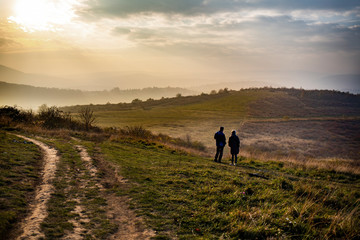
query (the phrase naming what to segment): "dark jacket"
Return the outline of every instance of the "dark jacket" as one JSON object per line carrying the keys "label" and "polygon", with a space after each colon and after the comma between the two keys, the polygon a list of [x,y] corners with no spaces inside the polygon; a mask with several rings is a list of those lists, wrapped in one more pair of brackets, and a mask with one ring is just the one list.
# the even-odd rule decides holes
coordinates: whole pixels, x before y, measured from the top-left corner
{"label": "dark jacket", "polygon": [[216,146],[219,147],[224,147],[226,144],[226,138],[224,133],[220,131],[219,131],[215,133],[214,138],[215,140],[216,138]]}
{"label": "dark jacket", "polygon": [[240,144],[240,140],[238,136],[236,135],[232,135],[229,139],[229,140],[228,144],[231,149],[231,154],[238,154],[239,152]]}

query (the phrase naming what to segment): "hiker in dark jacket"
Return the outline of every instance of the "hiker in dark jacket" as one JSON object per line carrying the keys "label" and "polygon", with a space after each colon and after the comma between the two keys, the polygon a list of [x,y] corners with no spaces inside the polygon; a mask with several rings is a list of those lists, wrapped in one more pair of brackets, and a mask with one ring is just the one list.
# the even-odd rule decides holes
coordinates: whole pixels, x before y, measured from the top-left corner
{"label": "hiker in dark jacket", "polygon": [[[240,143],[240,139],[239,138],[236,134],[236,131],[234,130],[233,129],[231,137],[229,139],[228,146],[229,144],[231,154],[232,156],[232,161],[231,165],[236,165],[237,163],[237,154],[239,154]],[[235,164],[234,162],[235,159]]]}
{"label": "hiker in dark jacket", "polygon": [[220,127],[220,131],[216,132],[214,136],[214,138],[216,141],[216,145],[217,149],[214,161],[220,163],[222,158],[224,146],[226,145],[226,138],[224,132],[223,134],[224,127]]}

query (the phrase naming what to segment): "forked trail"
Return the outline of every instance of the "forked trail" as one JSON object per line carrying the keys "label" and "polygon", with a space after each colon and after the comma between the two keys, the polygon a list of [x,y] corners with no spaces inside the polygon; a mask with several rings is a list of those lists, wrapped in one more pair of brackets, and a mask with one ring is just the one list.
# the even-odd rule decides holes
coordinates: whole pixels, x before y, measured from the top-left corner
{"label": "forked trail", "polygon": [[[80,240],[86,237],[94,238],[93,229],[89,226],[93,216],[91,212],[92,206],[89,205],[89,200],[84,197],[87,191],[92,191],[97,192],[98,196],[106,200],[106,205],[102,206],[106,213],[106,218],[117,226],[117,230],[107,237],[107,239],[125,239],[129,240],[136,239],[149,239],[156,234],[150,229],[146,229],[142,219],[137,216],[129,207],[129,199],[125,196],[117,196],[106,191],[102,183],[105,180],[98,176],[98,170],[89,154],[84,146],[77,145],[72,148],[75,148],[80,156],[82,168],[77,169],[77,177],[78,187],[75,194],[67,194],[66,199],[67,202],[72,202],[72,215],[75,216],[65,221],[72,225],[72,230],[67,230],[60,239],[73,240]],[[48,215],[48,203],[54,190],[52,182],[58,180],[61,176],[56,174],[57,164],[64,160],[59,156],[58,151],[37,140],[18,135],[18,136],[39,146],[44,151],[44,166],[41,175],[42,176],[41,183],[37,188],[34,202],[30,207],[30,213],[21,224],[22,233],[16,240],[33,239],[45,239],[48,237],[42,232],[41,225]],[[116,171],[111,173],[113,180],[120,184],[128,184]],[[62,176],[68,179],[75,179],[68,170],[68,175]],[[108,164],[104,161],[101,166]],[[68,189],[72,189],[72,185],[69,185]],[[75,139],[78,143],[81,140]]]}

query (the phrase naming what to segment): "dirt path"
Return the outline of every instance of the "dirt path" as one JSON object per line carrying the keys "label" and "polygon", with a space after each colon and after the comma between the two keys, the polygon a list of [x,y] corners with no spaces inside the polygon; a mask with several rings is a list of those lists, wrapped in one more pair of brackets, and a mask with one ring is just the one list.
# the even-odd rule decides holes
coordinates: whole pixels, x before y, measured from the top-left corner
{"label": "dirt path", "polygon": [[23,232],[17,239],[19,240],[26,239],[37,239],[44,238],[44,234],[41,232],[40,225],[47,216],[47,203],[53,191],[52,181],[55,177],[56,165],[60,158],[57,155],[57,151],[39,141],[32,139],[19,135],[17,136],[26,140],[32,142],[40,147],[44,153],[44,164],[43,169],[41,173],[42,178],[41,183],[36,190],[34,203],[30,207],[31,210],[29,215],[25,219],[21,225]]}
{"label": "dirt path", "polygon": [[[107,193],[104,187],[100,182],[101,180],[104,181],[104,179],[99,179],[96,185],[100,191],[100,195],[105,198],[107,203],[106,210],[107,217],[118,226],[117,230],[115,233],[108,237],[108,239],[118,239],[135,240],[140,239],[144,240],[149,239],[155,235],[154,231],[147,229],[143,223],[143,220],[134,213],[129,207],[129,199],[124,196],[116,196],[115,194]],[[77,145],[76,147],[80,154],[81,158],[83,161],[92,178],[95,178],[98,171],[87,151],[83,146]],[[108,175],[107,178],[113,178],[112,180],[117,182],[119,184],[126,184],[126,181],[120,176],[119,176],[117,171],[115,171],[113,176]]]}
{"label": "dirt path", "polygon": [[[16,239],[19,240],[48,239],[49,229],[40,228],[44,221],[51,225],[53,216],[48,218],[48,212],[53,211],[54,205],[48,205],[50,198],[59,191],[58,187],[63,185],[58,183],[56,190],[52,183],[62,181],[65,187],[63,192],[66,197],[62,202],[66,208],[68,207],[72,209],[70,214],[62,216],[56,221],[52,228],[56,226],[60,221],[70,223],[72,227],[64,231],[63,235],[53,236],[57,239],[70,240],[97,239],[96,234],[100,231],[102,226],[114,226],[111,234],[103,237],[107,239],[124,239],[129,240],[144,239],[149,239],[155,235],[155,232],[147,228],[142,219],[134,214],[136,213],[129,208],[130,200],[127,196],[118,196],[113,192],[107,191],[105,187],[108,182],[112,182],[112,185],[117,185],[128,186],[127,181],[121,177],[115,167],[110,165],[107,161],[103,159],[94,161],[89,155],[86,148],[80,145],[72,145],[69,141],[68,146],[68,150],[74,154],[71,158],[63,156],[60,162],[58,151],[37,140],[18,135],[17,136],[35,144],[39,146],[44,153],[43,162],[43,168],[41,174],[41,183],[36,189],[35,198],[29,209],[29,214],[20,225],[21,232]],[[99,219],[98,212],[104,212],[101,218],[104,225],[99,225],[96,219]],[[72,139],[78,143],[82,140]],[[75,166],[70,164],[75,162]],[[103,174],[99,175],[100,170]]]}

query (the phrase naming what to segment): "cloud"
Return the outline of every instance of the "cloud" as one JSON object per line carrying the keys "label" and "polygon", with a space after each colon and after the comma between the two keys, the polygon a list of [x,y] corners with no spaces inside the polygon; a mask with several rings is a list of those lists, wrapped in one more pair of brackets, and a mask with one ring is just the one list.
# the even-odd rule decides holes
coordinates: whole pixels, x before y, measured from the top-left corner
{"label": "cloud", "polygon": [[[109,56],[109,62],[115,62],[122,57],[127,60],[122,65],[132,67],[130,57],[136,62],[143,62],[147,59],[154,64],[153,57],[166,64],[175,58],[185,59],[179,64],[187,68],[191,60],[199,63],[212,61],[220,68],[231,66],[236,69],[242,66],[257,68],[286,65],[301,69],[313,68],[318,63],[325,64],[329,58],[333,59],[333,66],[344,66],[348,68],[358,62],[360,54],[360,1],[318,0],[277,0],[142,0],[84,0],[81,5],[74,6],[78,15],[67,25],[63,25],[63,31],[54,33],[34,33],[30,34],[20,33],[0,23],[0,50],[10,49],[13,40],[24,45],[12,49],[17,50],[35,49],[39,50],[84,49],[98,53],[105,59]],[[144,68],[150,65],[146,63]]]}
{"label": "cloud", "polygon": [[236,12],[241,10],[270,9],[282,11],[309,10],[327,10],[339,12],[340,11],[349,11],[359,7],[359,0],[348,0],[344,1],[334,0],[319,0],[315,1],[311,0],[236,0],[154,0],[96,0],[87,0],[79,11],[83,16],[112,17],[125,17],[129,15],[143,13],[159,13],[169,15],[173,14],[188,15],[193,15],[210,14],[222,12]]}
{"label": "cloud", "polygon": [[360,41],[356,41],[359,35],[359,28],[355,26],[348,27],[337,23],[317,23],[295,18],[290,15],[282,15],[276,12],[267,11],[266,15],[262,12],[242,13],[220,13],[209,16],[188,16],[168,18],[161,15],[146,16],[145,23],[140,16],[134,16],[119,22],[119,26],[111,30],[117,36],[126,36],[128,40],[139,45],[166,49],[170,51],[175,50],[175,54],[188,53],[187,49],[191,49],[192,54],[215,54],[219,56],[259,54],[298,54],[332,52],[344,51],[353,52],[359,51]]}
{"label": "cloud", "polygon": [[[293,53],[330,51],[359,51],[359,32],[356,26],[360,24],[360,5],[358,1],[319,0],[315,1],[309,0],[300,1],[296,0],[164,0],[116,0],[86,0],[81,10],[82,17],[86,16],[94,21],[100,22],[104,19],[113,21],[114,25],[109,31],[113,36],[125,37],[130,41],[141,45],[161,47],[168,47],[173,45],[188,46],[192,44],[197,47],[208,44],[224,49],[229,49],[237,55],[238,51],[258,53],[263,52]],[[228,50],[214,52],[224,52],[228,55]]]}
{"label": "cloud", "polygon": [[4,38],[0,38],[0,48],[2,47],[6,47],[14,44],[16,42],[10,39]]}
{"label": "cloud", "polygon": [[131,30],[127,28],[119,27],[117,27],[113,29],[112,32],[114,35],[127,35],[132,32],[131,31]]}

